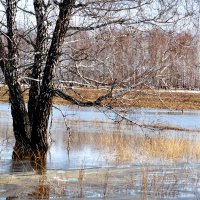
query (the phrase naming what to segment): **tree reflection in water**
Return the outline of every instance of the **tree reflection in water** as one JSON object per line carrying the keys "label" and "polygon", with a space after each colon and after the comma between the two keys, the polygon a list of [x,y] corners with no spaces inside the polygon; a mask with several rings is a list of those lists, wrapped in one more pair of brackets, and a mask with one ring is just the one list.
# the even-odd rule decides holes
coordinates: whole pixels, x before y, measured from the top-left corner
{"label": "tree reflection in water", "polygon": [[[23,197],[24,197],[30,199],[49,199],[50,197],[50,186],[47,182],[46,169],[46,155],[42,155],[44,156],[35,157],[34,159],[21,160],[14,158],[12,159],[11,172],[36,172],[36,175],[39,175],[39,182],[36,182],[35,185],[31,185],[30,192],[27,193],[25,197],[23,193]],[[21,198],[20,195],[18,196],[10,196],[6,197],[6,200],[16,199]]]}

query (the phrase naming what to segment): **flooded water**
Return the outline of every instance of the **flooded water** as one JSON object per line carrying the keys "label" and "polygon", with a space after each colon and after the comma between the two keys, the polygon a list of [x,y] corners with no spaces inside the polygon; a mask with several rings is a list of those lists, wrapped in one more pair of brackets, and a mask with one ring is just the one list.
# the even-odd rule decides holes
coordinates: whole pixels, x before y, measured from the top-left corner
{"label": "flooded water", "polygon": [[12,129],[12,119],[10,115],[10,105],[1,103],[0,106],[0,200],[7,199],[69,199],[73,198],[96,199],[106,198],[112,199],[200,199],[200,184],[199,180],[200,176],[200,132],[200,111],[175,111],[156,109],[137,109],[129,110],[128,117],[139,123],[152,124],[172,127],[176,126],[180,128],[190,129],[193,131],[157,130],[142,128],[137,126],[129,125],[125,122],[117,123],[119,117],[115,114],[102,110],[79,108],[64,106],[57,106],[53,108],[49,128],[49,137],[50,149],[47,156],[44,173],[42,175],[37,172],[29,161],[12,161],[12,155],[14,140]]}

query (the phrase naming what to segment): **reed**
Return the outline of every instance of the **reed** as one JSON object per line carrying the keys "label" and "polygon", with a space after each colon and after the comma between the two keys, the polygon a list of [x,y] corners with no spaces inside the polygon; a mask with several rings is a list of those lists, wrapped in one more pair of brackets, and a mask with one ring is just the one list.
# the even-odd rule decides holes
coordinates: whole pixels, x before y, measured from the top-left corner
{"label": "reed", "polygon": [[108,161],[113,162],[119,163],[130,162],[138,161],[139,158],[145,158],[151,160],[159,158],[165,161],[169,160],[170,161],[189,160],[187,159],[199,161],[200,157],[200,142],[196,141],[192,138],[172,137],[166,137],[162,135],[152,136],[146,136],[148,135],[140,136],[134,135],[114,134],[104,132],[102,133],[72,133],[71,138],[71,148],[80,150],[84,145],[89,144],[94,146],[94,148],[105,153]]}
{"label": "reed", "polygon": [[[98,149],[99,152],[105,153],[108,162],[122,166],[127,166],[119,164],[128,164],[132,167],[101,169],[86,169],[82,168],[77,170],[73,170],[60,173],[52,172],[46,172],[46,166],[38,165],[43,174],[38,174],[35,168],[36,164],[32,165],[34,176],[23,176],[12,175],[7,179],[4,177],[0,177],[0,183],[11,188],[14,184],[18,187],[11,195],[7,192],[3,194],[0,190],[0,197],[11,196],[18,198],[31,199],[47,199],[52,198],[56,199],[89,198],[91,193],[97,198],[116,198],[120,196],[128,196],[134,199],[136,195],[140,199],[160,199],[175,198],[179,196],[182,191],[189,191],[193,196],[198,197],[200,184],[198,171],[193,171],[187,167],[187,161],[199,163],[200,157],[200,141],[196,137],[192,137],[189,132],[187,138],[165,135],[161,133],[157,135],[139,135],[132,133],[132,135],[125,135],[123,128],[119,126],[118,132],[113,134],[106,129],[98,133],[86,133],[72,132],[70,136],[70,150],[81,150],[85,145],[89,144],[94,149]],[[99,126],[98,121],[93,121],[93,126]],[[75,125],[79,127],[79,123],[77,120]],[[159,160],[159,165],[155,164]],[[182,163],[181,166],[175,164]],[[184,163],[186,163],[186,167],[183,167]],[[68,135],[66,135],[66,140],[68,139]]]}

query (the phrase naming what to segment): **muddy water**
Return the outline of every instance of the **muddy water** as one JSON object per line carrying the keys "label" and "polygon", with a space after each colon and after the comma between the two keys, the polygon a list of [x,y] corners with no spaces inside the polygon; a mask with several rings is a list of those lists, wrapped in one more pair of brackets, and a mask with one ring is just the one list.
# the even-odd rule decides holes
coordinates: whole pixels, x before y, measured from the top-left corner
{"label": "muddy water", "polygon": [[[194,199],[200,198],[200,173],[199,169],[200,163],[200,133],[196,132],[172,131],[167,130],[163,131],[146,129],[135,126],[130,126],[123,122],[121,124],[113,122],[119,119],[115,114],[107,112],[105,116],[104,112],[92,109],[83,109],[61,106],[53,109],[49,127],[49,136],[50,148],[44,168],[45,173],[39,175],[30,162],[26,161],[15,162],[11,160],[14,141],[12,130],[12,119],[10,115],[10,106],[7,104],[0,104],[0,199],[6,199],[6,197],[12,197],[16,199],[57,199],[86,198],[101,199],[105,197],[109,199]],[[129,117],[141,123],[152,124],[159,124],[171,126],[176,126],[189,129],[200,129],[200,111],[175,111],[151,109],[136,109],[129,111]]]}

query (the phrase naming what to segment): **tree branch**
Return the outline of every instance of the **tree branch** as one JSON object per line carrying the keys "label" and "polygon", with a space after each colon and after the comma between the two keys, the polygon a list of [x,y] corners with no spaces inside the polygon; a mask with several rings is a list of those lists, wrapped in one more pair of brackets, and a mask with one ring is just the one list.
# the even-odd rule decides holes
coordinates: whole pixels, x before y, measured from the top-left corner
{"label": "tree branch", "polygon": [[116,81],[117,80],[115,80],[112,85],[111,88],[107,94],[106,92],[106,94],[99,97],[94,101],[81,101],[72,97],[71,96],[66,94],[60,90],[58,89],[56,89],[52,90],[53,95],[60,97],[73,104],[83,107],[101,106],[103,106],[102,101],[107,99],[112,98],[112,94]]}

